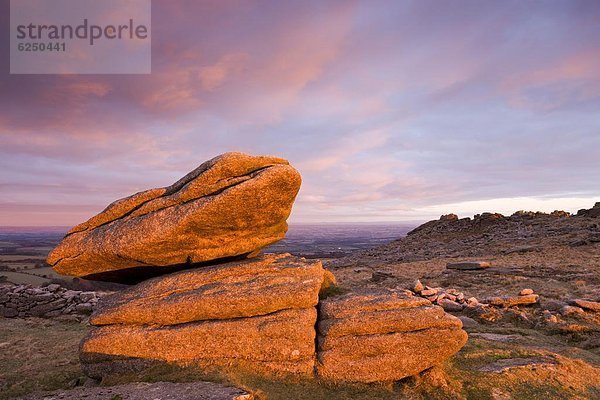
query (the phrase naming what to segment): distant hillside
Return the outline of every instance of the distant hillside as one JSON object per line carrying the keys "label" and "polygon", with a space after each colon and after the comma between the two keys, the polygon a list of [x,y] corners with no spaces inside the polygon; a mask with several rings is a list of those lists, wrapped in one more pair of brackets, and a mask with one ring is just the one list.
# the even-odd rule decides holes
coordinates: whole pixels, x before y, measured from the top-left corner
{"label": "distant hillside", "polygon": [[344,265],[359,262],[406,262],[426,260],[441,257],[477,257],[504,254],[539,251],[552,247],[563,246],[575,247],[600,245],[600,203],[596,203],[594,207],[588,210],[580,210],[575,216],[561,210],[550,213],[519,211],[508,217],[497,213],[484,213],[471,218],[458,218],[455,214],[444,215],[438,220],[430,221],[412,230],[405,237],[375,248],[356,252],[349,256],[333,261],[331,265]]}

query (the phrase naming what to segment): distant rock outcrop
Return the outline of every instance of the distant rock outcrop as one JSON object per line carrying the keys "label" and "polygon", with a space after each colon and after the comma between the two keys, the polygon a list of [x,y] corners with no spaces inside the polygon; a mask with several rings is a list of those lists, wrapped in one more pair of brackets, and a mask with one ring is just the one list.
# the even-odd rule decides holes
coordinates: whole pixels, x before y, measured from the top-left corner
{"label": "distant rock outcrop", "polygon": [[186,365],[194,365],[209,371],[218,371],[229,368],[242,369],[265,375],[294,374],[311,375],[314,368],[316,308],[320,289],[326,277],[320,261],[309,261],[288,255],[269,255],[255,259],[180,272],[152,279],[109,297],[90,320],[93,325],[103,325],[94,329],[81,345],[81,359],[87,374],[98,378],[119,372],[119,368],[135,367],[138,360],[149,360]]}
{"label": "distant rock outcrop", "polygon": [[558,246],[574,247],[600,244],[600,202],[591,209],[579,211],[575,217],[564,211],[554,211],[550,213],[525,211],[518,211],[510,216],[488,212],[476,215],[472,218],[459,218],[453,214],[442,215],[440,219],[427,222],[412,230],[404,237],[373,249],[358,251],[347,257],[326,262],[328,267],[337,267],[362,263],[375,263],[410,262],[434,259],[439,257],[456,258],[478,258],[515,253],[537,252]]}
{"label": "distant rock outcrop", "polygon": [[596,202],[593,208],[589,209],[582,209],[577,212],[577,216],[581,216],[595,218],[600,218],[600,202]]}
{"label": "distant rock outcrop", "polygon": [[380,293],[349,294],[325,300],[320,304],[320,311],[317,373],[321,378],[338,382],[375,382],[394,381],[416,374],[442,362],[462,348],[467,340],[467,333],[461,329],[462,323],[458,318],[445,313],[441,307],[432,305],[428,300],[401,292],[389,291]]}
{"label": "distant rock outcrop", "polygon": [[301,182],[300,174],[283,159],[265,156],[251,156],[239,153],[226,153],[203,164],[169,187],[148,190],[114,202],[98,215],[70,230],[64,239],[49,255],[48,262],[58,273],[91,279],[122,281],[139,281],[149,276],[175,271],[193,263],[214,262],[251,255],[262,248],[283,238],[287,229],[287,220]]}

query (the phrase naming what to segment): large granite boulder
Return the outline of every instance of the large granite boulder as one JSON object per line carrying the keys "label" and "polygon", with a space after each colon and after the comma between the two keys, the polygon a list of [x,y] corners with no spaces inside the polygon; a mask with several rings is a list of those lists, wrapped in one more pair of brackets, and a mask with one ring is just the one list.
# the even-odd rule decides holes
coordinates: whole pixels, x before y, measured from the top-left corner
{"label": "large granite boulder", "polygon": [[121,324],[146,324],[173,325],[195,321],[238,318],[268,314],[280,310],[310,308],[317,306],[319,291],[324,280],[325,272],[320,261],[295,257],[288,254],[273,254],[258,257],[254,259],[183,271],[150,279],[111,296],[104,298],[89,321],[94,325]]}
{"label": "large granite boulder", "polygon": [[397,291],[387,291],[376,293],[349,294],[324,300],[320,305],[317,373],[324,380],[340,382],[376,382],[395,381],[416,374],[442,362],[462,348],[468,339],[459,319],[448,314],[439,306],[432,306],[428,300]]}
{"label": "large granite boulder", "polygon": [[136,371],[139,361],[154,361],[177,365],[197,367],[209,373],[215,373],[220,371],[224,374],[241,372],[256,373],[264,376],[297,375],[311,375],[314,367],[316,308],[283,310],[265,315],[234,319],[201,321],[169,326],[116,324],[103,326],[95,329],[83,340],[80,349],[80,359],[85,373],[90,377],[100,378],[127,370],[123,365],[128,364]]}
{"label": "large granite boulder", "polygon": [[144,191],[114,202],[99,214],[70,230],[62,241],[50,254],[47,261],[58,273],[91,279],[122,281],[139,281],[149,276],[175,271],[196,263],[215,263],[255,254],[258,250],[283,238],[287,229],[287,220],[301,182],[300,174],[283,159],[266,156],[251,156],[240,153],[226,153],[204,163],[171,186]]}
{"label": "large granite boulder", "polygon": [[154,362],[197,367],[207,372],[227,374],[229,370],[241,370],[271,376],[295,374],[311,376],[314,370],[316,307],[321,287],[328,279],[320,261],[310,261],[287,254],[262,256],[254,259],[183,271],[151,279],[102,300],[90,322],[97,327],[82,341],[80,356],[85,373],[96,378],[147,367],[150,362]]}

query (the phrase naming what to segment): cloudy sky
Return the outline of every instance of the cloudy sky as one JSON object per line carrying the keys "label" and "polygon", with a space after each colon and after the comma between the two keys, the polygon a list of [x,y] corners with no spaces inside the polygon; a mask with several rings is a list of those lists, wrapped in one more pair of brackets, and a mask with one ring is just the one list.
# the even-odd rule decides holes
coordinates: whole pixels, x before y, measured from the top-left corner
{"label": "cloudy sky", "polygon": [[229,150],[286,157],[301,172],[304,182],[291,219],[298,222],[426,220],[451,211],[465,217],[481,211],[512,212],[519,209],[576,210],[600,201],[600,11],[599,1],[376,1],[297,1],[152,1],[152,75],[10,75],[8,53],[9,1],[0,0],[0,191],[0,225],[73,225],[93,215],[113,200],[147,188],[168,185],[205,160]]}

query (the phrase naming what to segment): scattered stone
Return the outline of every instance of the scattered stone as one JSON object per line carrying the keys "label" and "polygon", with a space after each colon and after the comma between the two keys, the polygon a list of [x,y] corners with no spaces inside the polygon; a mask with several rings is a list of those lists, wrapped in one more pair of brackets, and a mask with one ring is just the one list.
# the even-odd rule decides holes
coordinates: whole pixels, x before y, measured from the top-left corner
{"label": "scattered stone", "polygon": [[[460,292],[456,289],[452,288],[445,289],[440,287],[433,288],[429,286],[424,286],[419,280],[415,284],[415,288],[414,292],[408,292],[413,295],[416,294],[428,300],[434,304],[442,306],[446,311],[457,312],[462,311],[467,306],[474,306],[479,302],[473,297],[470,304],[466,299],[464,293]],[[420,289],[422,290],[415,290]]]}
{"label": "scattered stone", "polygon": [[471,297],[467,299],[467,304],[470,306],[475,306],[479,304],[479,303],[478,299],[474,297]]}
{"label": "scattered stone", "polygon": [[373,271],[370,280],[372,282],[381,282],[385,280],[393,277],[393,274],[381,271]]}
{"label": "scattered stone", "polygon": [[559,322],[559,320],[557,316],[553,314],[549,311],[548,310],[544,310],[543,312],[543,316],[545,321],[550,324],[558,324]]}
{"label": "scattered stone", "polygon": [[63,240],[50,254],[47,261],[58,273],[91,279],[131,282],[138,282],[149,276],[172,272],[194,263],[214,262],[233,257],[253,256],[258,250],[283,238],[287,229],[286,219],[289,215],[301,181],[300,175],[285,159],[263,156],[254,157],[240,153],[227,153],[206,162],[169,187],[146,190],[110,204],[104,211],[70,230]]}
{"label": "scattered stone", "polygon": [[573,300],[573,304],[582,308],[585,309],[593,311],[600,311],[600,302],[590,301],[592,300],[579,299]]}
{"label": "scattered stone", "polygon": [[413,290],[414,292],[419,293],[423,291],[424,289],[424,287],[420,280],[417,280],[415,283]]}
{"label": "scattered stone", "polygon": [[476,328],[480,326],[480,324],[472,318],[471,318],[467,316],[461,315],[457,317],[461,320],[464,329],[471,329]]}
{"label": "scattered stone", "polygon": [[437,295],[438,291],[437,289],[425,289],[420,292],[421,295],[426,297],[429,296],[433,296]]}
{"label": "scattered stone", "polygon": [[461,262],[455,262],[447,264],[447,269],[466,270],[479,270],[488,268],[491,266],[490,262],[482,261],[465,261]]}
{"label": "scattered stone", "polygon": [[441,362],[455,353],[466,343],[467,335],[461,328],[462,324],[459,319],[445,313],[440,307],[434,306],[424,299],[393,291],[375,293],[354,293],[327,299],[321,302],[320,309],[317,374],[324,379],[339,382],[376,382],[395,381],[420,372]]}
{"label": "scattered stone", "polygon": [[465,307],[465,310],[469,316],[475,317],[482,321],[489,322],[496,322],[502,319],[504,315],[502,311],[497,308],[490,306],[486,304],[475,304],[477,305]]}
{"label": "scattered stone", "polygon": [[565,316],[580,315],[584,314],[585,312],[581,307],[565,305],[560,311],[561,314]]}
{"label": "scattered stone", "polygon": [[535,294],[531,294],[527,295],[514,297],[491,297],[484,301],[486,303],[495,306],[507,308],[510,307],[522,305],[529,305],[537,303],[539,299],[539,296]]}
{"label": "scattered stone", "polygon": [[437,303],[441,306],[442,306],[445,311],[454,312],[463,311],[461,310],[465,307],[464,306],[456,302],[449,299],[443,298],[445,299],[438,299]]}
{"label": "scattered stone", "polygon": [[519,293],[520,296],[524,296],[533,294],[535,292],[532,289],[528,288],[524,289],[522,289]]}
{"label": "scattered stone", "polygon": [[563,307],[567,304],[566,303],[562,301],[550,299],[542,299],[544,300],[540,300],[540,304],[543,309],[553,311],[558,311]]}

